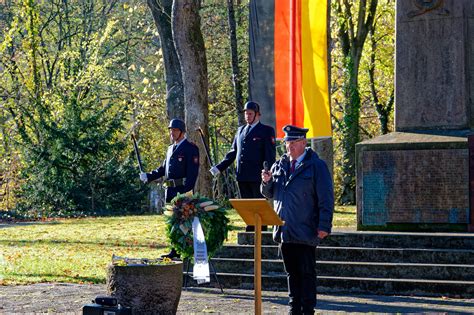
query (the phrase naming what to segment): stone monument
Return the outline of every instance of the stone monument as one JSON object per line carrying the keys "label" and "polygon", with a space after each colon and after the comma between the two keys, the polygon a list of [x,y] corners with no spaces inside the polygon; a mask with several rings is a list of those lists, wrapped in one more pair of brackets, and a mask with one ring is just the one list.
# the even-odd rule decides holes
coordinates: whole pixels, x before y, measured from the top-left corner
{"label": "stone monument", "polygon": [[474,128],[474,0],[396,0],[395,132],[356,144],[357,168],[357,212],[358,230],[465,231],[472,227],[474,214],[469,205],[469,158],[468,137]]}

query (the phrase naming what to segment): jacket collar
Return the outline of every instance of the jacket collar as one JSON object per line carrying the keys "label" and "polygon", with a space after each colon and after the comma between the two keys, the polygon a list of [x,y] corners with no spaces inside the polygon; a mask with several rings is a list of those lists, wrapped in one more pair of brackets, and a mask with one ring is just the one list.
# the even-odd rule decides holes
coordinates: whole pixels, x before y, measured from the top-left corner
{"label": "jacket collar", "polygon": [[308,147],[305,149],[306,153],[303,159],[291,176],[288,177],[289,168],[290,162],[290,158],[288,154],[286,153],[283,155],[281,161],[280,166],[282,170],[285,174],[288,179],[287,184],[302,171],[313,164],[312,155],[316,153],[310,148]]}
{"label": "jacket collar", "polygon": [[180,152],[180,148],[182,148],[182,144],[186,143],[188,141],[186,137],[185,136],[180,142],[175,145],[177,145],[174,151],[173,150],[174,143],[169,146],[168,149],[169,151],[170,149],[170,156],[174,156],[179,150]]}

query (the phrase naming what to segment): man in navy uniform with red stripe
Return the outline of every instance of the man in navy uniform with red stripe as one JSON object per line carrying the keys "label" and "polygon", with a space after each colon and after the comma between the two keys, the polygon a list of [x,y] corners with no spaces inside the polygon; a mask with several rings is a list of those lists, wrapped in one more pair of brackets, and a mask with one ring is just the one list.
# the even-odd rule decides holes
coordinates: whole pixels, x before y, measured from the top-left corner
{"label": "man in navy uniform with red stripe", "polygon": [[[168,147],[166,157],[160,167],[149,173],[140,172],[140,179],[145,183],[156,180],[164,176],[165,178],[166,192],[165,190],[166,202],[168,203],[179,193],[185,193],[193,190],[198,176],[199,166],[199,149],[195,144],[187,140],[185,136],[186,131],[184,121],[177,119],[172,119],[168,127],[171,141],[174,143]],[[171,258],[179,257],[173,248],[170,253],[164,256]]]}
{"label": "man in navy uniform with red stripe", "polygon": [[[244,110],[245,114],[245,119],[247,124],[239,127],[234,139],[231,149],[220,163],[212,167],[210,171],[214,176],[228,168],[236,159],[236,166],[237,180],[240,192],[241,198],[263,198],[260,192],[261,174],[262,165],[265,160],[271,166],[275,161],[276,152],[275,141],[275,131],[272,126],[265,125],[260,122],[260,107],[258,103],[250,101],[245,104]],[[246,231],[254,231],[254,226],[247,226]],[[266,230],[266,225],[261,229]]]}

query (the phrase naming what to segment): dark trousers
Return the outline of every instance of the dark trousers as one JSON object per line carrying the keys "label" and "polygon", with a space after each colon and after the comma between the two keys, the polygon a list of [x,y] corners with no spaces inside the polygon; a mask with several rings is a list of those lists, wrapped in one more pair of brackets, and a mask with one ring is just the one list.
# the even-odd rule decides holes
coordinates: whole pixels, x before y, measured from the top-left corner
{"label": "dark trousers", "polygon": [[[238,181],[238,184],[240,192],[241,198],[248,199],[264,198],[260,191],[260,182],[248,182]],[[247,226],[245,231],[253,231],[255,230],[254,226]],[[267,230],[267,226],[262,226],[262,230],[265,231]]]}
{"label": "dark trousers", "polygon": [[[167,187],[165,191],[165,199],[166,203],[170,203],[173,198],[177,196],[178,193],[183,193],[184,191],[184,186],[180,186],[176,187]],[[172,259],[175,258],[179,258],[180,256],[173,247],[170,251],[168,254],[162,255],[162,257],[167,257]]]}
{"label": "dark trousers", "polygon": [[314,308],[316,304],[316,256],[315,252],[317,247],[313,246],[300,244],[283,243],[281,246],[281,251],[287,276],[289,295],[290,314],[314,314]]}
{"label": "dark trousers", "polygon": [[260,198],[264,198],[260,192],[260,182],[248,182],[238,181],[238,184],[240,192],[241,198],[250,199]]}
{"label": "dark trousers", "polygon": [[186,193],[184,186],[179,186],[175,187],[167,187],[165,191],[165,199],[166,203],[172,202],[171,201],[172,199],[177,196],[178,193]]}

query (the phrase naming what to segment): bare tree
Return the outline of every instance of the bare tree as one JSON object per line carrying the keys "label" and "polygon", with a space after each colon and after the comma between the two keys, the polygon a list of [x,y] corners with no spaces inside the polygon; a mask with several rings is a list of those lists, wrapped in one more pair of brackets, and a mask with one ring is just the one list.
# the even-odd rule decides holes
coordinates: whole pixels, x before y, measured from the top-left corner
{"label": "bare tree", "polygon": [[[378,47],[378,43],[381,39],[376,37],[376,32],[377,20],[369,26],[369,33],[371,48],[369,56],[368,72],[369,80],[369,84],[372,102],[374,105],[376,110],[380,125],[380,134],[387,134],[389,131],[389,122],[390,116],[393,111],[394,101],[394,88],[393,83],[388,91],[384,91],[388,94],[388,98],[384,101],[378,96],[381,91],[377,91],[376,76],[376,66]],[[387,34],[382,34],[382,38],[389,35]],[[391,2],[388,0],[386,5]],[[382,14],[387,13],[383,12]]]}
{"label": "bare tree", "polygon": [[232,80],[234,88],[235,106],[239,125],[243,125],[245,123],[244,116],[242,112],[243,104],[243,97],[241,77],[240,75],[239,60],[237,45],[236,24],[234,7],[233,0],[227,0],[228,19],[229,29],[229,34],[231,50],[232,74]]}
{"label": "bare tree", "polygon": [[[341,126],[343,136],[342,143],[343,150],[342,167],[342,180],[343,188],[340,202],[343,204],[355,204],[355,145],[360,139],[359,128],[360,130],[360,113],[361,103],[359,87],[359,70],[363,49],[370,27],[373,23],[378,3],[378,0],[361,0],[357,2],[346,0],[336,0],[335,7],[336,18],[338,22],[338,36],[344,59],[344,69],[346,74],[343,85],[344,94],[343,113],[344,117]],[[358,2],[358,9],[355,8]]]}
{"label": "bare tree", "polygon": [[196,130],[199,126],[203,131],[205,140],[208,144],[209,133],[208,128],[208,79],[206,55],[199,14],[200,4],[200,0],[174,0],[172,12],[172,28],[174,41],[181,67],[184,90],[185,112],[185,121],[188,127],[188,138],[198,145],[201,156],[200,161],[201,163],[196,187],[197,191],[206,196],[212,196],[212,191],[211,187],[212,179],[209,170],[210,166],[205,156],[205,148]]}
{"label": "bare tree", "polygon": [[159,33],[164,62],[167,94],[166,100],[167,108],[167,115],[169,119],[176,118],[184,119],[184,97],[182,75],[180,65],[173,38],[172,29],[171,15],[173,0],[147,0],[148,7],[150,8],[154,21]]}

